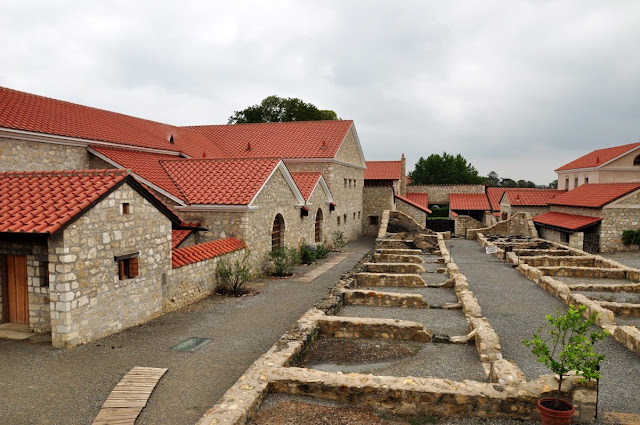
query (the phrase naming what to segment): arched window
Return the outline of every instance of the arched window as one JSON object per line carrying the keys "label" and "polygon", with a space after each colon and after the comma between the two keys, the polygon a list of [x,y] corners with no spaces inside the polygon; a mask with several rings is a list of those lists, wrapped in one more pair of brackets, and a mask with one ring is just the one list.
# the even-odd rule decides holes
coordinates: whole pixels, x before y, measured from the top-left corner
{"label": "arched window", "polygon": [[272,231],[272,251],[283,247],[284,233],[285,229],[285,225],[284,220],[281,214],[277,214],[274,220]]}
{"label": "arched window", "polygon": [[315,242],[317,243],[322,241],[322,230],[323,214],[322,209],[319,208],[317,211],[315,221]]}
{"label": "arched window", "polygon": [[639,166],[640,164],[640,155],[639,155],[635,157],[633,164],[635,166]]}

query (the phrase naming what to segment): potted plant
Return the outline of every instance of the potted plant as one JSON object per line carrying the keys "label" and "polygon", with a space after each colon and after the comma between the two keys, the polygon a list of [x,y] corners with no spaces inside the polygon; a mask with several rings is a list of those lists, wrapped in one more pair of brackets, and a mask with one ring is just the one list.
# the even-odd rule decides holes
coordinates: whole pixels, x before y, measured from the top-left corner
{"label": "potted plant", "polygon": [[575,408],[571,403],[560,399],[562,384],[570,371],[586,380],[600,378],[599,366],[606,356],[594,352],[593,346],[596,342],[605,338],[609,333],[605,330],[599,330],[595,332],[589,332],[589,328],[593,325],[597,316],[595,312],[587,318],[582,318],[587,306],[582,305],[577,307],[571,305],[563,316],[557,311],[556,316],[546,315],[547,325],[546,339],[541,337],[542,328],[538,329],[531,340],[523,340],[524,345],[531,348],[532,353],[536,355],[539,362],[543,363],[554,373],[558,375],[558,386],[555,398],[543,398],[538,401],[538,406],[543,424],[569,424]]}

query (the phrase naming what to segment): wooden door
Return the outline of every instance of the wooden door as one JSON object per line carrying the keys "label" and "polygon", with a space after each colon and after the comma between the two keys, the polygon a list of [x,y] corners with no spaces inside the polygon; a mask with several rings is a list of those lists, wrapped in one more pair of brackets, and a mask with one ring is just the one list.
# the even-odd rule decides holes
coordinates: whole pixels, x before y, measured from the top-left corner
{"label": "wooden door", "polygon": [[14,255],[6,255],[4,267],[5,273],[3,281],[4,281],[4,301],[5,321],[12,323],[28,324],[29,320],[27,274],[27,267],[26,256]]}

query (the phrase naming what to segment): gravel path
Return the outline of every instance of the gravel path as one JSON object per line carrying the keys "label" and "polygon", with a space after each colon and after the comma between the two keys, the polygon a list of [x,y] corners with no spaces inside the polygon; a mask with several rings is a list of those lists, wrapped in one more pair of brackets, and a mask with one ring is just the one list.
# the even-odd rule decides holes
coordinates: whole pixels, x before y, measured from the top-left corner
{"label": "gravel path", "polygon": [[603,257],[616,261],[629,267],[636,268],[640,269],[640,254],[637,252],[618,252],[614,253],[603,253],[597,254]]}
{"label": "gravel path", "polygon": [[469,327],[461,310],[421,309],[417,309],[397,307],[374,307],[368,306],[346,305],[337,314],[337,316],[377,318],[396,319],[411,321],[423,324],[427,330],[431,331],[438,334],[445,334],[451,336],[456,336],[467,335],[470,331]]}
{"label": "gravel path", "polygon": [[[566,305],[517,272],[514,268],[499,261],[492,255],[485,254],[484,250],[476,241],[455,239],[446,242],[448,246],[454,245],[453,254],[454,260],[468,279],[470,288],[474,293],[486,317],[501,339],[503,356],[507,359],[515,361],[529,379],[548,372],[522,344],[520,340],[529,338],[538,327],[545,324],[545,314],[554,314],[556,310],[566,311]],[[601,411],[616,411],[640,414],[640,403],[637,398],[640,393],[640,356],[628,350],[610,337],[598,344],[597,351],[604,353],[607,357],[602,366],[603,377],[600,382],[599,407]]]}
{"label": "gravel path", "polygon": [[[343,273],[350,270],[373,246],[373,238],[362,238],[342,250],[354,252],[351,256],[311,283],[299,283],[296,279],[280,280],[265,279],[256,281],[253,286],[262,292],[256,295],[239,298],[212,297],[142,325],[70,350],[53,349],[48,343],[0,340],[0,424],[51,424],[70,425],[91,423],[109,393],[126,372],[135,366],[165,367],[169,369],[156,388],[136,424],[193,424],[211,407],[257,358],[265,352],[314,304],[322,299]],[[196,352],[174,351],[170,347],[192,336],[211,338],[210,344]],[[301,266],[297,270],[301,275],[310,270],[311,266]]]}

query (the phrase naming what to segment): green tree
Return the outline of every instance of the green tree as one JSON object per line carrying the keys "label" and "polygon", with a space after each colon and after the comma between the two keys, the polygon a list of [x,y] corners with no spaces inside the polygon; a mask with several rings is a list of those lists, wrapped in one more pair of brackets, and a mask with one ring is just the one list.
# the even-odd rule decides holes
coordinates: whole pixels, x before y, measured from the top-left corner
{"label": "green tree", "polygon": [[500,179],[498,175],[495,171],[491,171],[487,176],[485,180],[485,185],[491,187],[498,187],[500,184]]}
{"label": "green tree", "polygon": [[558,189],[558,180],[556,179],[549,183],[548,188],[551,189]]}
{"label": "green tree", "polygon": [[261,103],[256,105],[250,106],[240,111],[235,111],[228,121],[229,124],[253,123],[274,122],[304,121],[325,120],[335,120],[339,119],[334,111],[330,110],[320,110],[314,105],[310,103],[306,103],[300,99],[296,98],[281,98],[274,95],[263,99]]}
{"label": "green tree", "polygon": [[454,156],[444,152],[442,155],[432,154],[426,159],[421,157],[417,162],[414,171],[410,172],[409,175],[413,184],[483,184],[485,180],[478,172],[462,155],[458,154]]}

